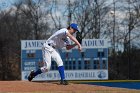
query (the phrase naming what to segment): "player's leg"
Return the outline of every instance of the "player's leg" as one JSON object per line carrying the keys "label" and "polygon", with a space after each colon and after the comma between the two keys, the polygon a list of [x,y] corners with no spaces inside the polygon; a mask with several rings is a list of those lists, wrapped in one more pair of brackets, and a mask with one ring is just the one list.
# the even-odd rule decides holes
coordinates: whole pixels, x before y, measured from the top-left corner
{"label": "player's leg", "polygon": [[52,57],[57,64],[59,73],[61,78],[60,84],[67,85],[68,85],[68,83],[65,78],[64,69],[63,62],[58,51],[57,50],[53,51],[52,56]]}
{"label": "player's leg", "polygon": [[43,73],[48,72],[50,70],[51,64],[51,58],[52,52],[47,49],[46,49],[42,51],[43,55],[43,58],[44,66],[40,68],[42,72]]}
{"label": "player's leg", "polygon": [[30,81],[36,76],[39,74],[46,72],[49,70],[50,70],[51,62],[51,56],[50,51],[49,51],[44,48],[43,48],[42,52],[43,54],[43,58],[44,66],[35,71],[31,71],[29,76],[28,77],[29,82]]}

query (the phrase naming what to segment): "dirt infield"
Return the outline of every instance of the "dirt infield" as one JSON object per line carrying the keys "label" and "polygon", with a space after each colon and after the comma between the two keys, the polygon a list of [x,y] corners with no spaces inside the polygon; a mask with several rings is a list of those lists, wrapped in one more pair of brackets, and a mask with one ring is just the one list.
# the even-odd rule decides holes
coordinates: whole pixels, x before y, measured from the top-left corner
{"label": "dirt infield", "polygon": [[100,86],[91,85],[83,84],[76,84],[71,82],[69,85],[59,85],[58,82],[36,82],[20,81],[0,81],[0,93],[140,93],[140,90],[135,90],[119,88],[115,88]]}

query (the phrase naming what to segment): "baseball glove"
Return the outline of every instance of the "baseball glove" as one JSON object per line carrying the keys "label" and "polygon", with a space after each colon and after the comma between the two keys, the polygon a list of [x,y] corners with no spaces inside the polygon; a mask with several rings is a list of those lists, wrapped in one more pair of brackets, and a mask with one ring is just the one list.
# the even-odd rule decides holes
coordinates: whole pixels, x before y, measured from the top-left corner
{"label": "baseball glove", "polygon": [[81,45],[82,42],[82,34],[79,32],[76,33],[76,38]]}

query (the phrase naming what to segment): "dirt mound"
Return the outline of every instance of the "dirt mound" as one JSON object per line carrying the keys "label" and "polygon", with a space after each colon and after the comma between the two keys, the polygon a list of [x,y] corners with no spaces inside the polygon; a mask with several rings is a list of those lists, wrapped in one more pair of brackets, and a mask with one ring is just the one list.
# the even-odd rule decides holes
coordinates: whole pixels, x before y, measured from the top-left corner
{"label": "dirt mound", "polygon": [[140,93],[140,91],[136,90],[123,89],[119,88],[113,88],[109,87],[97,86],[93,85],[81,84],[70,83],[69,85],[59,85],[59,83],[57,82],[36,82],[20,81],[0,81],[0,93],[5,93],[10,92],[14,93],[15,92],[21,93],[26,92],[30,93],[28,92],[35,93]]}

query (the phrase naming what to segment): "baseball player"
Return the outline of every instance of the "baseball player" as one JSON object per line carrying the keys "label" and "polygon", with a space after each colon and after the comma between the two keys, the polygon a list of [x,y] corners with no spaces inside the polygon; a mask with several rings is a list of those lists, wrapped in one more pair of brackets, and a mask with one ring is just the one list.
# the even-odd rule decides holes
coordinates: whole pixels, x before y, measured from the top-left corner
{"label": "baseball player", "polygon": [[[57,49],[59,49],[65,47],[67,48],[65,49],[69,49],[67,50],[71,49],[77,45],[78,46],[78,50],[81,51],[82,47],[81,49],[81,45],[78,41],[73,35],[75,32],[79,32],[78,27],[78,25],[74,23],[72,23],[68,28],[64,28],[59,30],[56,32],[47,40],[46,41],[43,46],[42,50],[43,54],[43,58],[44,66],[39,69],[36,71],[31,71],[28,77],[28,80],[31,81],[32,81],[33,78],[39,74],[46,72],[48,72],[50,70],[51,64],[51,57],[57,64],[59,73],[61,78],[60,83],[60,84],[64,85],[68,85],[68,83],[66,79],[65,78],[64,69],[63,62]],[[70,45],[70,42],[68,40],[69,37],[73,42],[75,42],[74,44]]]}

